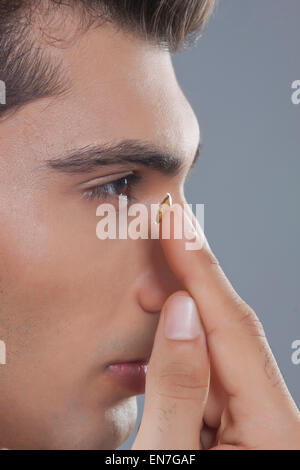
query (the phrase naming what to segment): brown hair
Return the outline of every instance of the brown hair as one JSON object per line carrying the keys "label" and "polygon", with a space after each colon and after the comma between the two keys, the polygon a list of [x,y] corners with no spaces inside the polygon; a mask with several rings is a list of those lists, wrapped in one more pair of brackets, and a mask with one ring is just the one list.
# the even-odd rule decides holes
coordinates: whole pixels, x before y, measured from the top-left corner
{"label": "brown hair", "polygon": [[87,29],[93,25],[100,25],[106,22],[110,22],[125,31],[130,32],[172,53],[189,46],[198,39],[207,20],[212,11],[216,0],[0,0],[0,79],[6,84],[6,105],[0,104],[0,117],[8,111],[36,98],[63,93],[66,88],[60,66],[47,56],[45,49],[34,39],[32,34],[34,22],[38,17],[42,20],[55,11],[61,17],[75,13],[79,19],[78,23],[82,29]]}

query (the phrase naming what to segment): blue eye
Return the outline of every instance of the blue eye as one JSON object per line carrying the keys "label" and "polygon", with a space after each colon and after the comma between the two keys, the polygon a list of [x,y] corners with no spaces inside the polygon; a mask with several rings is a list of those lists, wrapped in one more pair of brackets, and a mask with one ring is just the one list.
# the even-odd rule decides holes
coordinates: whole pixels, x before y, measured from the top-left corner
{"label": "blue eye", "polygon": [[141,176],[132,173],[116,180],[105,184],[96,186],[85,190],[84,193],[84,197],[89,200],[100,199],[105,199],[122,195],[127,197],[128,200],[135,199],[132,195],[132,190],[135,185],[141,180]]}

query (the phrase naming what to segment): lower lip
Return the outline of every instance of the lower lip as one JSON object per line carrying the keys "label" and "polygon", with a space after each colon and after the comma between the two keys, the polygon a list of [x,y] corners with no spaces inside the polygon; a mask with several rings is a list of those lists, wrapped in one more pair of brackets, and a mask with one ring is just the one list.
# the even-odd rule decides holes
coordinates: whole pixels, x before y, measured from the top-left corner
{"label": "lower lip", "polygon": [[122,386],[129,389],[137,394],[143,394],[145,391],[145,382],[148,362],[144,361],[136,361],[138,362],[118,363],[114,364],[110,364],[106,369],[111,378]]}

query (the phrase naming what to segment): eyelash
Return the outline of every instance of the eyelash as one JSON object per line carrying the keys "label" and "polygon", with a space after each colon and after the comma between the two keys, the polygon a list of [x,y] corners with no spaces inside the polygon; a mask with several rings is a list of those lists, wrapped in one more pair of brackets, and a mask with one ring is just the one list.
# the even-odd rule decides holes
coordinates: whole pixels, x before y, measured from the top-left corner
{"label": "eyelash", "polygon": [[[135,199],[131,192],[135,185],[137,185],[142,178],[142,177],[134,173],[124,176],[108,183],[102,185],[98,185],[91,188],[85,190],[83,194],[84,198],[90,200],[101,199],[105,199],[122,195],[127,196],[128,201]],[[125,185],[125,191],[123,188]]]}

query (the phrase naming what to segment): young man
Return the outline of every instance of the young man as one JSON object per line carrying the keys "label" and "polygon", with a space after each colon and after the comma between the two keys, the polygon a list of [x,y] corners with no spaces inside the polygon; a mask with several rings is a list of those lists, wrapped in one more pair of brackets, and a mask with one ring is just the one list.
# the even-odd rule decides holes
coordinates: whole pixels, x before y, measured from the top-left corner
{"label": "young man", "polygon": [[[183,239],[115,239],[100,240],[95,235],[97,206],[102,203],[117,205],[119,194],[146,205],[160,202],[168,191],[179,206],[184,204],[183,184],[198,153],[200,136],[198,122],[175,77],[171,55],[200,32],[213,7],[214,0],[130,0],[0,1],[0,78],[6,88],[6,103],[0,105],[0,218],[0,339],[6,348],[6,363],[0,366],[0,447],[11,449],[115,449],[125,441],[134,427],[137,412],[135,395],[146,392],[144,415],[133,449],[268,448],[300,448],[300,420],[299,413],[284,383],[255,313],[234,292],[206,242],[201,250],[186,251]],[[144,368],[151,355],[145,387]],[[204,237],[199,227],[196,237]],[[176,207],[174,221],[180,216]]]}

